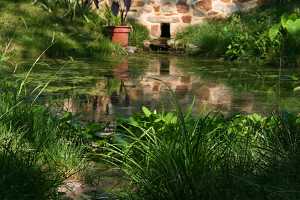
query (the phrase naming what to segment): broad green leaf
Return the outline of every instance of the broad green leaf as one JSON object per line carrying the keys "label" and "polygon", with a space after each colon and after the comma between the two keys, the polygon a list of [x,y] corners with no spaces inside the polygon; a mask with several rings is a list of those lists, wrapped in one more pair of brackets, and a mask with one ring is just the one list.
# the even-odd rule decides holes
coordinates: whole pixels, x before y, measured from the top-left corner
{"label": "broad green leaf", "polygon": [[289,34],[291,34],[293,36],[299,35],[300,33],[300,19],[296,19],[298,20],[288,20],[285,26],[285,27]]}
{"label": "broad green leaf", "polygon": [[146,107],[144,106],[143,105],[142,110],[146,117],[147,117],[151,116],[152,112]]}
{"label": "broad green leaf", "polygon": [[292,90],[295,92],[296,92],[300,91],[300,86],[296,87]]}
{"label": "broad green leaf", "polygon": [[280,24],[276,24],[272,26],[269,30],[269,34],[268,35],[271,40],[274,40],[280,32],[280,29],[281,25]]}

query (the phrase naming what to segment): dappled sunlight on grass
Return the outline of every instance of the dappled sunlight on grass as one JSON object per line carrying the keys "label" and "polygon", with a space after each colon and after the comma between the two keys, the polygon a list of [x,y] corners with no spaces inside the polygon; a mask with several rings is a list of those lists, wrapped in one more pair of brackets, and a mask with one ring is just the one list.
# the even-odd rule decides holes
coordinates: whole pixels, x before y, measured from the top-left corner
{"label": "dappled sunlight on grass", "polygon": [[54,15],[28,1],[20,2],[17,3],[9,1],[5,1],[0,3],[0,6],[4,8],[0,15],[0,23],[2,24],[0,32],[0,40],[4,41],[12,38],[15,45],[15,54],[21,57],[32,57],[36,56],[48,47],[52,46],[46,53],[47,56],[54,57],[66,57],[70,56],[75,57],[94,57],[99,58],[104,55],[109,55],[114,51],[118,52],[119,47],[113,44],[102,34],[103,28],[102,22],[96,14],[90,13],[88,22],[83,19],[76,19],[72,20],[67,18],[63,18]]}

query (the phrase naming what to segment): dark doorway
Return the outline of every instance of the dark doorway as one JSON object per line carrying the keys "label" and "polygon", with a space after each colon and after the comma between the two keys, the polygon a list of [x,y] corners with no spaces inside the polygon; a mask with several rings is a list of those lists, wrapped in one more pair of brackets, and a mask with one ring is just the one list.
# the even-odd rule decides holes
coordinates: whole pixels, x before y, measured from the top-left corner
{"label": "dark doorway", "polygon": [[168,59],[161,59],[160,62],[160,75],[169,75],[170,71],[170,60]]}
{"label": "dark doorway", "polygon": [[161,37],[166,38],[170,38],[171,37],[170,30],[170,23],[162,23],[161,26]]}

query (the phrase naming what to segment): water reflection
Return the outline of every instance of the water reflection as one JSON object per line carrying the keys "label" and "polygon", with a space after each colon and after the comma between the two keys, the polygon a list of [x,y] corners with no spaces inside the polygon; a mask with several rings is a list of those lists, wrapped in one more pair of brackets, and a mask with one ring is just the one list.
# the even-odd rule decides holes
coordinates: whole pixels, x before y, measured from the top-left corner
{"label": "water reflection", "polygon": [[135,112],[139,111],[141,106],[145,105],[153,108],[173,109],[172,100],[169,89],[173,91],[184,109],[194,101],[194,113],[205,112],[209,112],[213,110],[217,110],[226,114],[232,111],[250,112],[254,112],[254,97],[250,94],[245,94],[244,98],[235,99],[231,88],[222,83],[218,83],[211,80],[209,81],[201,79],[201,77],[192,73],[186,72],[181,68],[177,67],[177,57],[163,57],[165,58],[154,57],[148,63],[146,67],[143,66],[143,73],[135,77],[131,77],[130,64],[128,59],[124,59],[121,63],[114,67],[112,71],[112,76],[103,78],[97,81],[93,89],[97,93],[94,95],[88,95],[70,96],[63,100],[63,110],[77,114],[81,114],[85,120],[94,121],[98,121],[105,120],[117,115],[128,116]]}

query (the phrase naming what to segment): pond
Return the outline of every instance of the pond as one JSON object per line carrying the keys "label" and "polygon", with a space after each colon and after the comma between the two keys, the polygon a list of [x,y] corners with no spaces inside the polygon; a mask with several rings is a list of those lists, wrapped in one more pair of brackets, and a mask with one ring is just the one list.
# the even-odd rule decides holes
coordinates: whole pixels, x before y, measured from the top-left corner
{"label": "pond", "polygon": [[[76,61],[48,60],[44,61],[35,67],[29,78],[30,84],[34,86],[44,84],[50,81],[49,85],[41,97],[41,102],[56,109],[71,112],[79,116],[82,120],[93,121],[105,121],[120,116],[125,117],[140,111],[142,105],[160,110],[175,110],[174,99],[169,90],[173,91],[182,109],[186,109],[192,104],[194,114],[203,114],[215,111],[228,115],[235,113],[251,113],[256,112],[265,114],[280,110],[284,110],[295,113],[300,111],[300,106],[298,86],[300,86],[300,78],[299,69],[274,66],[260,66],[255,64],[235,63],[197,58],[192,58],[180,56],[149,54],[139,54],[118,58],[120,57],[111,58],[101,61],[80,60]],[[16,76],[20,77],[24,76],[26,70],[18,70]]]}

